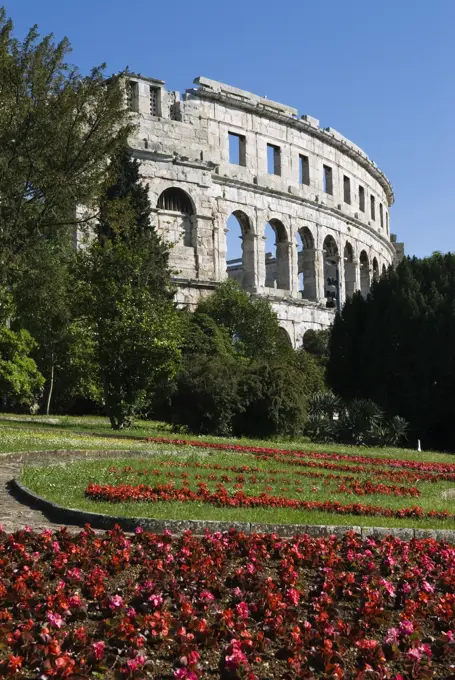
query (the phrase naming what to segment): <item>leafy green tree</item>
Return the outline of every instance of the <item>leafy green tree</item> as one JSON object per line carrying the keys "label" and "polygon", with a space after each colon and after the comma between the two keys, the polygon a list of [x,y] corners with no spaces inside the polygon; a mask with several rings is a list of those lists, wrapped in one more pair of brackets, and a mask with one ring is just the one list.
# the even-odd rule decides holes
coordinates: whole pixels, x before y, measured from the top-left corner
{"label": "leafy green tree", "polygon": [[360,398],[373,400],[388,413],[401,416],[410,423],[410,440],[421,439],[425,447],[455,450],[455,437],[453,427],[455,408],[453,389],[455,379],[455,255],[435,253],[429,259],[406,258],[395,270],[391,270],[372,286],[371,295],[364,301],[359,294],[347,301],[340,315],[336,318],[329,343],[330,353],[327,372],[328,381],[336,393],[347,399]]}
{"label": "leafy green tree", "polygon": [[[125,109],[121,75],[106,80],[104,66],[93,68],[89,75],[82,75],[77,68],[66,63],[71,46],[66,38],[56,45],[51,35],[40,38],[36,27],[32,28],[22,42],[13,36],[13,26],[4,9],[0,9],[0,76],[1,92],[0,125],[0,263],[3,278],[18,266],[22,269],[24,253],[31,252],[44,237],[53,237],[56,233],[74,231],[75,227],[89,222],[97,211],[90,209],[108,170],[107,158],[118,148],[122,148],[131,129],[128,114]],[[80,205],[88,206],[86,211],[75,210]]]}
{"label": "leafy green tree", "polygon": [[[140,182],[138,163],[127,154],[122,155],[111,164],[112,180],[107,186],[101,202],[100,238],[80,254],[80,277],[79,292],[83,312],[95,334],[96,353],[105,406],[113,428],[120,429],[131,424],[133,418],[146,404],[155,390],[175,374],[180,360],[180,318],[173,301],[167,249],[148,220],[140,216],[149,215],[147,190]],[[130,190],[126,191],[124,180],[127,176]]]}
{"label": "leafy green tree", "polygon": [[72,319],[72,278],[70,272],[70,262],[75,254],[72,246],[62,247],[56,239],[52,240],[46,239],[36,245],[33,251],[29,252],[24,270],[18,274],[16,284],[13,289],[16,306],[14,326],[27,329],[36,341],[37,345],[33,353],[39,368],[46,380],[44,408],[47,415],[50,412],[54,389],[67,354],[70,340],[70,326]]}
{"label": "leafy green tree", "polygon": [[197,312],[209,316],[228,332],[234,343],[238,354],[251,360],[260,359],[269,359],[292,355],[292,347],[284,340],[277,316],[266,299],[252,297],[241,289],[235,281],[228,280],[217,288],[214,294],[202,300],[197,307]]}
{"label": "leafy green tree", "polygon": [[10,406],[30,406],[44,384],[44,378],[39,372],[35,361],[29,356],[36,343],[28,332],[23,329],[17,332],[12,331],[5,325],[0,325],[0,392],[3,408]]}

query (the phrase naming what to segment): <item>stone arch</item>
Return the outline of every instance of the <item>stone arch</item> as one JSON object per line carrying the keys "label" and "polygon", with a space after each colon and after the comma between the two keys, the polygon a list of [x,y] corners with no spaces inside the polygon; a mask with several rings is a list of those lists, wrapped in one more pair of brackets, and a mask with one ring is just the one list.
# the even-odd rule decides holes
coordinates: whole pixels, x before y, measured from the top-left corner
{"label": "stone arch", "polygon": [[328,234],[325,238],[323,244],[324,270],[325,293],[326,301],[326,307],[337,308],[339,292],[339,256],[338,247],[334,238],[332,235]]}
{"label": "stone arch", "polygon": [[360,254],[359,260],[360,272],[360,290],[363,297],[366,298],[369,292],[370,288],[370,280],[369,263],[369,259],[366,251],[362,250]]}
{"label": "stone arch", "polygon": [[343,258],[344,256],[344,278],[345,294],[346,298],[351,297],[355,291],[356,279],[356,264],[354,260],[354,252],[353,247],[349,241],[345,243]]}
{"label": "stone arch", "polygon": [[264,238],[266,242],[270,238],[267,234],[267,227],[269,227],[274,235],[274,246],[275,253],[267,252],[267,246],[265,250],[265,287],[290,290],[290,271],[289,242],[288,233],[285,226],[282,221],[276,218],[271,218],[268,222],[264,231]]}
{"label": "stone arch", "polygon": [[235,239],[236,235],[240,240],[240,244],[238,247],[234,242],[228,243],[233,240],[227,237],[226,269],[228,278],[234,279],[244,288],[254,287],[255,275],[254,248],[254,238],[252,222],[246,213],[241,210],[235,209],[228,218],[227,225],[227,232],[231,234]]}
{"label": "stone arch", "polygon": [[378,261],[376,257],[374,257],[372,263],[372,272],[373,280],[375,281],[379,280],[380,275],[379,270],[379,266]]}
{"label": "stone arch", "polygon": [[313,235],[309,228],[307,226],[300,228],[297,232],[297,247],[298,251],[297,255],[299,286],[299,290],[302,298],[309,300],[316,300],[317,296],[316,283],[316,270],[315,243]]}
{"label": "stone arch", "polygon": [[196,212],[194,204],[190,196],[182,189],[178,187],[167,187],[160,195],[157,202],[157,207],[159,211],[172,215],[172,220],[168,220],[167,229],[171,236],[170,240],[178,243],[183,238],[183,245],[189,247],[194,247],[194,239],[193,235],[194,217]]}
{"label": "stone arch", "polygon": [[291,338],[288,332],[284,327],[280,326],[279,329],[280,333],[282,336],[284,343],[285,343],[291,347],[293,346]]}

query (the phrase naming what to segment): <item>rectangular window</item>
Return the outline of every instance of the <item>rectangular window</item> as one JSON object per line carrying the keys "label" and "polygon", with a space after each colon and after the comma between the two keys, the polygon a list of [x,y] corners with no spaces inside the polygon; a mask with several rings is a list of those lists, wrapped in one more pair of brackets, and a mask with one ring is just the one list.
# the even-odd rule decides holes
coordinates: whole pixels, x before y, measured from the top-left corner
{"label": "rectangular window", "polygon": [[268,174],[281,175],[281,168],[280,147],[271,144],[267,144],[267,160]]}
{"label": "rectangular window", "polygon": [[387,235],[389,232],[389,215],[386,209],[386,229]]}
{"label": "rectangular window", "polygon": [[365,190],[363,186],[359,185],[359,210],[363,212],[365,212]]}
{"label": "rectangular window", "polygon": [[139,86],[138,82],[134,81],[128,81],[126,94],[127,98],[127,107],[130,111],[137,112],[139,111]]}
{"label": "rectangular window", "polygon": [[309,160],[308,156],[303,155],[299,155],[299,180],[300,184],[310,185],[309,164]]}
{"label": "rectangular window", "polygon": [[328,194],[333,195],[333,172],[331,167],[323,165],[323,191]]}
{"label": "rectangular window", "polygon": [[343,182],[344,198],[344,202],[348,204],[351,204],[351,186],[350,179],[346,176],[344,176]]}
{"label": "rectangular window", "polygon": [[375,198],[372,194],[370,197],[370,210],[371,220],[375,220]]}
{"label": "rectangular window", "polygon": [[383,204],[381,203],[379,204],[380,222],[380,227],[383,228],[384,228],[384,215]]}
{"label": "rectangular window", "polygon": [[156,87],[150,86],[150,114],[153,116],[160,116],[160,88]]}
{"label": "rectangular window", "polygon": [[246,140],[245,136],[230,132],[228,133],[229,145],[229,163],[244,166],[246,165]]}

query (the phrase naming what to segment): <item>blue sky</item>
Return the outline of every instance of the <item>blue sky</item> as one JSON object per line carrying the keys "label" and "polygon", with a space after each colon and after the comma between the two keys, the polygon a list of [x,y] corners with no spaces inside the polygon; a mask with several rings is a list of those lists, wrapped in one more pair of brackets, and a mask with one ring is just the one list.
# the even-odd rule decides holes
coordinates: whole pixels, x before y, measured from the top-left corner
{"label": "blue sky", "polygon": [[170,89],[186,90],[198,74],[213,78],[295,107],[320,119],[321,125],[333,127],[362,147],[392,181],[397,199],[391,214],[392,231],[405,241],[407,253],[422,256],[436,250],[455,251],[454,185],[455,177],[455,38],[455,0],[383,0],[377,3],[370,0],[289,0],[282,2],[267,0],[174,0],[166,2],[148,0],[5,0],[6,9],[13,18],[20,37],[31,24],[38,23],[41,33],[53,32],[58,39],[67,34],[73,46],[72,61],[84,70],[105,61],[111,73],[128,66],[133,71],[165,80]]}

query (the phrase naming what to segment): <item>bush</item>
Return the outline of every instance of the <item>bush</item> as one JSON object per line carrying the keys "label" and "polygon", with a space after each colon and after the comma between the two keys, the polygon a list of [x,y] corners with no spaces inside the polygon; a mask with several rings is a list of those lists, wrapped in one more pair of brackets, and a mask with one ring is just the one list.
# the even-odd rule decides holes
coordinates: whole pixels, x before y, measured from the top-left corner
{"label": "bush", "polygon": [[307,398],[305,393],[303,376],[292,363],[272,365],[264,363],[246,368],[239,380],[239,396],[242,407],[235,419],[234,431],[237,436],[266,437],[277,435],[294,435],[302,432],[307,416]]}
{"label": "bush", "polygon": [[238,393],[238,386],[239,368],[235,360],[224,357],[211,357],[195,356],[190,360],[186,361],[176,380],[173,393],[169,396],[170,420],[175,425],[184,426],[194,433],[201,434],[213,434],[221,436],[229,436],[233,434],[233,419],[241,412],[242,408]]}
{"label": "bush", "polygon": [[309,405],[309,417],[305,431],[312,441],[323,443],[337,442],[351,445],[380,446],[396,446],[406,438],[408,424],[402,417],[395,416],[388,420],[381,408],[371,400],[363,399],[355,399],[346,403],[330,392],[323,392],[312,396]]}

